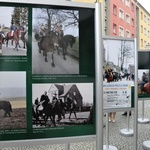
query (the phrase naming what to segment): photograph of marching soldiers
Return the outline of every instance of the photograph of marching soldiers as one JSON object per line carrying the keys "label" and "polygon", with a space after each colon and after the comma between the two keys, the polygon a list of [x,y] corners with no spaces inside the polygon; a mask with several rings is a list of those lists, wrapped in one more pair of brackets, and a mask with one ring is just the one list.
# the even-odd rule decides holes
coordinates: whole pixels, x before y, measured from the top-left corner
{"label": "photograph of marching soldiers", "polygon": [[32,73],[35,74],[79,74],[79,11],[73,10],[52,9],[46,8],[33,8],[32,14]]}
{"label": "photograph of marching soldiers", "polygon": [[11,71],[1,71],[0,74],[0,115],[0,129],[25,129],[26,127],[26,72],[22,71],[23,72]]}
{"label": "photograph of marching soldiers", "polygon": [[67,126],[74,125],[89,124],[93,124],[93,83],[79,83],[77,84],[71,83],[69,84],[33,84],[32,87],[32,118],[33,128],[46,127]]}
{"label": "photograph of marching soldiers", "polygon": [[149,83],[150,79],[149,81],[150,74],[149,76],[149,69],[139,69],[138,72],[138,94],[150,94],[150,81]]}
{"label": "photograph of marching soldiers", "polygon": [[0,24],[0,55],[5,56],[26,56],[27,54],[27,49],[28,31],[28,8],[24,7],[0,7],[0,11],[4,13],[1,13],[0,16],[1,19]]}

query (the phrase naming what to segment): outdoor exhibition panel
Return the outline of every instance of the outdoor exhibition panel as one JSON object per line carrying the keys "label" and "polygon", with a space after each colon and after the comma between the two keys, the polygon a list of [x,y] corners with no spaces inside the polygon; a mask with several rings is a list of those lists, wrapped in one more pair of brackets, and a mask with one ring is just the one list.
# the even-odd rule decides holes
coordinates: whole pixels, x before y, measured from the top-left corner
{"label": "outdoor exhibition panel", "polygon": [[[127,115],[127,128],[120,130],[120,134],[123,136],[128,137],[134,136],[134,149],[137,149],[137,102],[136,104],[137,96],[137,70],[137,60],[136,43],[136,39],[132,39],[119,37],[118,38],[114,37],[108,37],[103,37],[103,107],[104,111],[106,114],[106,145],[104,145],[104,149],[117,150],[117,147],[109,145],[109,121],[115,122],[115,112],[122,111],[126,111]],[[134,130],[129,128],[129,111],[134,111]]]}
{"label": "outdoor exhibition panel", "polygon": [[113,109],[117,111],[117,109],[125,109],[134,107],[134,87],[135,67],[135,44],[134,39],[117,38],[111,37],[104,37],[103,40],[103,88],[103,92],[104,108],[106,111],[110,109],[110,110]]}
{"label": "outdoor exhibition panel", "polygon": [[[1,120],[0,127],[0,141],[19,140],[23,140],[51,138],[57,138],[81,136],[88,136],[96,134],[95,111],[95,56],[94,13],[93,5],[84,5],[67,2],[49,1],[44,0],[42,4],[37,1],[13,1],[4,2],[0,2],[0,9],[2,13],[0,22],[1,28],[1,34],[6,35],[2,38],[8,39],[2,45],[2,54],[0,57],[0,81],[1,85],[0,90],[0,106],[3,110],[0,115],[5,117]],[[62,26],[63,32],[64,35],[60,37],[58,27]],[[11,29],[13,25],[17,29]],[[65,111],[65,118],[62,117]]]}

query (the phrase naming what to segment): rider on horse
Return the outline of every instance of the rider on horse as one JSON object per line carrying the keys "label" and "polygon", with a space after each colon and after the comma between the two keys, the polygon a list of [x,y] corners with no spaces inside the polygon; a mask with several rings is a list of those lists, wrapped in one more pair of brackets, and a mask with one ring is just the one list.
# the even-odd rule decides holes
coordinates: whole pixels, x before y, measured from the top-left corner
{"label": "rider on horse", "polygon": [[17,29],[17,27],[12,21],[10,29],[11,31],[11,36],[12,38],[14,33]]}

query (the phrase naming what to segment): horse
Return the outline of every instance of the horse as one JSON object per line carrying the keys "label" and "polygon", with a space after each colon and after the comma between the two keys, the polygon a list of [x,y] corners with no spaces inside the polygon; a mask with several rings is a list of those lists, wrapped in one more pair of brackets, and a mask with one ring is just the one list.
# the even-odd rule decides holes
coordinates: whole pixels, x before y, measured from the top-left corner
{"label": "horse", "polygon": [[8,101],[0,101],[0,109],[4,110],[5,114],[4,112],[4,117],[6,117],[8,115],[10,118],[11,116],[10,112],[12,112],[12,107],[10,102]]}
{"label": "horse", "polygon": [[146,93],[144,94],[150,94],[150,82],[145,83],[144,86],[141,86],[142,81],[140,80],[138,80],[138,82],[139,88],[141,93],[140,94]]}
{"label": "horse", "polygon": [[11,40],[12,40],[11,43],[13,46],[13,41],[15,41],[15,45],[14,50],[17,50],[18,52],[19,39],[21,36],[21,32],[23,32],[19,29],[18,29],[14,31],[13,36],[11,36],[11,32],[8,32],[5,37],[6,45],[7,48],[8,46],[8,41]]}
{"label": "horse", "polygon": [[50,118],[54,126],[56,126],[56,123],[55,118],[57,114],[58,116],[57,122],[60,122],[61,118],[62,120],[61,116],[65,117],[64,116],[63,109],[64,109],[64,105],[62,105],[61,101],[57,99],[58,100],[54,103],[50,103],[50,102],[46,105],[43,106],[41,102],[36,105],[37,106],[33,105],[32,110],[33,114],[33,118],[35,121],[34,120],[35,124],[36,124],[40,123],[42,126],[42,121],[44,121],[44,125],[46,126],[48,118]]}
{"label": "horse", "polygon": [[63,53],[63,57],[65,61],[66,59],[66,57],[65,57],[67,53],[67,49],[70,44],[71,49],[76,41],[76,38],[72,35],[65,35],[60,39],[59,38],[58,43],[57,50],[59,55],[60,53],[59,52],[59,48],[62,48]]}
{"label": "horse", "polygon": [[[23,43],[23,47],[24,49],[27,48],[28,36],[28,32],[22,31],[21,30],[21,35],[20,39],[21,39]],[[20,45],[19,43],[19,47],[22,47]]]}
{"label": "horse", "polygon": [[69,98],[67,98],[66,105],[67,110],[71,111],[70,112],[69,117],[70,120],[71,118],[71,116],[72,112],[73,112],[76,119],[77,119],[76,112],[76,107],[77,103],[75,99],[73,100]]}
{"label": "horse", "polygon": [[55,67],[54,58],[55,45],[58,45],[58,36],[55,32],[51,31],[50,35],[48,35],[41,37],[41,39],[42,40],[38,41],[39,52],[40,54],[42,50],[43,52],[44,57],[45,55],[45,62],[48,62],[47,58],[47,54],[48,52],[52,52],[51,58],[52,60],[51,66],[54,67]]}

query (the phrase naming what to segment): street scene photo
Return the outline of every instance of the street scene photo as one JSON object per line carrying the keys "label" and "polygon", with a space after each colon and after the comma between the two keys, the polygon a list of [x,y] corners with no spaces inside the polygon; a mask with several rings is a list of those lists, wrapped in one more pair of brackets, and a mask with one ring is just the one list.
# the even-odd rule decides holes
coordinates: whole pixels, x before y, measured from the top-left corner
{"label": "street scene photo", "polygon": [[0,16],[1,19],[0,24],[0,42],[1,40],[0,52],[2,56],[26,56],[27,54],[27,50],[28,32],[28,8],[24,7],[0,7],[0,11],[4,13],[1,13]]}
{"label": "street scene photo", "polygon": [[73,10],[50,9],[47,8],[33,8],[32,11],[33,12],[32,19],[32,74],[79,74],[79,20],[79,11]]}

